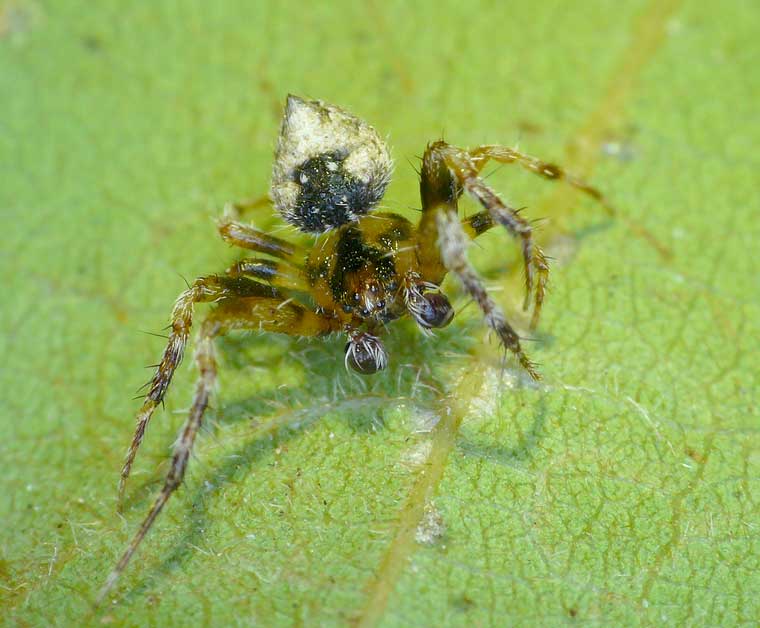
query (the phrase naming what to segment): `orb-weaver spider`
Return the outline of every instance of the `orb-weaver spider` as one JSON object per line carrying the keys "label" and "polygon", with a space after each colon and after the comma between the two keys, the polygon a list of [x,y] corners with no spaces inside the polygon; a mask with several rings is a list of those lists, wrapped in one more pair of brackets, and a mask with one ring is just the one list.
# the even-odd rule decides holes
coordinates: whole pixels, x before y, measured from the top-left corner
{"label": "orb-weaver spider", "polygon": [[[346,333],[345,365],[362,374],[372,374],[387,367],[388,356],[379,337],[387,322],[410,315],[423,330],[443,327],[451,321],[454,311],[439,287],[448,272],[453,273],[480,308],[487,324],[533,379],[540,377],[521,347],[519,337],[490,296],[466,256],[467,242],[498,224],[520,239],[525,268],[526,310],[533,294],[532,328],[536,327],[543,304],[549,268],[542,250],[533,242],[530,224],[497,196],[479,175],[488,161],[519,165],[547,179],[562,179],[604,203],[599,191],[558,167],[504,146],[487,145],[465,150],[438,140],[428,145],[423,157],[420,178],[422,213],[418,225],[394,213],[372,213],[391,179],[392,163],[388,147],[372,126],[341,108],[318,101],[309,101],[290,95],[287,101],[275,158],[270,195],[275,208],[287,222],[305,232],[319,235],[308,251],[227,216],[217,225],[223,241],[266,256],[242,259],[222,274],[199,277],[178,297],[172,312],[168,342],[137,417],[136,430],[123,467],[119,489],[120,502],[133,462],[153,412],[160,403],[183,356],[192,323],[194,304],[215,303],[200,325],[195,354],[199,377],[188,418],[179,436],[164,486],[141,526],[100,592],[99,600],[110,590],[165,504],[183,479],[191,449],[202,421],[217,374],[213,339],[232,330],[249,329],[307,337]],[[458,217],[458,200],[464,191],[476,199],[485,209],[463,220]]]}

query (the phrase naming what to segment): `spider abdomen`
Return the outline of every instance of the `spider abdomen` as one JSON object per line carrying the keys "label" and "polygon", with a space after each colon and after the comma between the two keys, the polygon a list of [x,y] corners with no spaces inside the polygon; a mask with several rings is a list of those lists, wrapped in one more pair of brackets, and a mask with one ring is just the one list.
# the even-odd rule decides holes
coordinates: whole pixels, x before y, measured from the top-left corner
{"label": "spider abdomen", "polygon": [[290,95],[287,101],[274,162],[270,194],[276,208],[287,222],[308,233],[323,233],[355,221],[372,210],[381,199],[390,180],[392,169],[392,162],[387,145],[372,126],[341,108],[318,101],[309,101]]}

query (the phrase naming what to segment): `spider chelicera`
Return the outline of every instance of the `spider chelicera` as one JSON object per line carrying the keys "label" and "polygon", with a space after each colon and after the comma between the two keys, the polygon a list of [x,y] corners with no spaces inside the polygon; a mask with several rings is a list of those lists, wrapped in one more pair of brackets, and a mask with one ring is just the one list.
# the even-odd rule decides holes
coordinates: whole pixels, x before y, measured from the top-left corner
{"label": "spider chelicera", "polygon": [[[604,203],[599,191],[556,166],[504,146],[486,145],[466,150],[436,140],[425,148],[420,175],[422,215],[417,225],[394,213],[373,213],[391,179],[392,163],[388,147],[372,126],[341,108],[319,101],[310,101],[291,95],[287,100],[274,162],[270,198],[283,219],[302,231],[318,236],[308,251],[227,216],[217,225],[223,241],[267,256],[241,259],[224,273],[199,277],[179,296],[172,311],[168,342],[137,417],[137,427],[121,473],[118,498],[121,503],[126,481],[150,419],[160,403],[183,356],[192,323],[194,304],[215,303],[200,325],[194,356],[199,375],[189,416],[179,435],[164,486],[141,526],[99,594],[101,600],[117,580],[164,505],[182,481],[192,447],[202,421],[217,374],[213,339],[234,330],[256,330],[308,337],[346,333],[345,363],[353,370],[366,376],[386,368],[389,358],[379,337],[388,322],[409,315],[423,330],[444,327],[451,321],[455,311],[439,287],[449,271],[455,275],[480,309],[488,326],[534,380],[540,376],[522,349],[519,338],[465,256],[468,242],[499,224],[520,240],[525,269],[525,310],[534,296],[531,329],[537,325],[544,299],[549,270],[543,251],[533,242],[531,224],[510,207],[479,177],[488,161],[518,165],[547,179],[562,179]],[[465,219],[458,217],[458,200],[465,191],[485,208]]]}

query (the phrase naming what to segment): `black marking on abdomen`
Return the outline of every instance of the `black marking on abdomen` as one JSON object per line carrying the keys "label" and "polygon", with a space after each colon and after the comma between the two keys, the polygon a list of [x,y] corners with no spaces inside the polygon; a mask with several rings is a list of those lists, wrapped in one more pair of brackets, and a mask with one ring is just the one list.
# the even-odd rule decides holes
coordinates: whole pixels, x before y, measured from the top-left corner
{"label": "black marking on abdomen", "polygon": [[294,170],[293,181],[300,186],[300,191],[296,202],[288,218],[302,230],[313,233],[319,233],[331,230],[350,222],[367,213],[380,200],[381,192],[372,181],[366,182],[359,179],[347,172],[344,166],[346,155],[336,152],[328,152],[309,158]]}

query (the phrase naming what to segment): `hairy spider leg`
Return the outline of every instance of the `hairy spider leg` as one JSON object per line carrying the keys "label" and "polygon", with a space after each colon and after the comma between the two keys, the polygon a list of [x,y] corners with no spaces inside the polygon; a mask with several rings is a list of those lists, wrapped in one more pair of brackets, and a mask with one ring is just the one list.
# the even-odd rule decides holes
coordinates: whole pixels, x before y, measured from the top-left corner
{"label": "hairy spider leg", "polygon": [[478,175],[479,171],[466,151],[445,144],[441,149],[445,160],[458,179],[458,184],[481,203],[495,221],[505,227],[508,231],[521,240],[524,261],[526,293],[523,308],[527,309],[533,288],[534,272],[539,274],[539,284],[531,327],[535,326],[539,318],[549,272],[548,265],[541,249],[533,241],[531,224],[519,215],[519,211],[507,206]]}
{"label": "hairy spider leg", "polygon": [[[226,274],[233,276],[246,276],[260,281],[264,281],[273,286],[305,292],[311,289],[301,262],[306,258],[306,253],[296,245],[263,232],[247,224],[231,219],[229,213],[218,222],[218,231],[223,239],[234,246],[267,254],[279,258],[280,262],[263,258],[246,258],[235,263],[226,270]],[[260,199],[253,202],[251,206],[259,207],[264,202]],[[240,207],[236,204],[235,208],[236,212]]]}
{"label": "hairy spider leg", "polygon": [[294,244],[261,231],[247,224],[223,216],[217,226],[220,235],[224,241],[234,246],[267,254],[297,265],[304,256],[302,250]]}
{"label": "hairy spider leg", "polygon": [[262,258],[245,258],[230,266],[225,273],[231,276],[245,276],[268,284],[276,287],[303,292],[308,292],[310,288],[305,272],[301,269],[290,264]]}
{"label": "hairy spider leg", "polygon": [[580,178],[576,177],[557,165],[537,158],[510,148],[498,145],[482,145],[467,151],[478,172],[480,172],[490,160],[505,164],[516,163],[525,169],[546,179],[555,180],[562,180],[593,198],[611,215],[615,213],[614,209],[607,199],[599,190]]}
{"label": "hairy spider leg", "polygon": [[[468,260],[466,254],[466,246],[469,241],[458,216],[458,199],[464,189],[471,191],[486,207],[494,218],[494,209],[480,198],[491,200],[472,180],[471,175],[477,179],[473,165],[463,173],[458,163],[449,158],[449,153],[460,151],[442,142],[437,142],[428,147],[423,157],[420,186],[423,210],[419,228],[420,235],[419,254],[424,276],[432,276],[439,284],[438,267],[443,266],[443,276],[447,270],[454,273],[479,306],[489,327],[496,333],[504,347],[513,353],[526,371],[537,381],[540,377],[533,364],[522,350],[518,335],[507,321],[501,310],[488,293],[481,279]],[[526,263],[532,262],[532,257],[527,257]]]}
{"label": "hairy spider leg", "polygon": [[[335,322],[285,298],[270,288],[245,279],[217,278],[223,283],[227,281],[238,281],[237,290],[233,290],[235,296],[224,300],[208,315],[202,324],[196,346],[195,361],[199,374],[192,404],[189,414],[176,442],[170,468],[162,489],[140,527],[114,569],[109,575],[97,598],[98,604],[112,588],[126,567],[162,509],[183,479],[191,451],[216,380],[217,369],[213,339],[236,329],[246,329],[288,334],[295,336],[318,336],[336,331]],[[261,290],[261,296],[252,294]]]}
{"label": "hairy spider leg", "polygon": [[137,548],[152,526],[158,515],[183,478],[190,452],[211,394],[216,377],[217,370],[213,344],[214,328],[204,324],[196,345],[195,360],[199,373],[192,405],[186,422],[175,445],[170,469],[161,491],[143,522],[116,566],[109,575],[99,593],[95,603],[100,603],[114,585],[128,564]]}
{"label": "hairy spider leg", "polygon": [[[544,300],[548,281],[548,263],[542,250],[538,247],[534,246],[533,251],[533,257],[535,265],[538,270],[538,280],[536,286],[534,301],[534,308],[530,323],[530,330],[535,329],[538,323]],[[468,217],[462,220],[462,226],[465,233],[472,239],[474,239],[486,232],[497,224],[492,217],[490,211],[484,210]],[[524,305],[527,303],[528,295],[526,295],[526,301]]]}
{"label": "hairy spider leg", "polygon": [[[508,147],[497,145],[482,145],[467,151],[478,172],[482,171],[489,160],[504,164],[518,164],[523,168],[546,179],[557,181],[561,180],[580,190],[597,201],[606,211],[610,215],[615,215],[615,211],[608,199],[597,189],[582,179],[571,174],[561,167]],[[534,309],[530,326],[532,330],[537,325],[545,295],[548,276],[548,265],[542,251],[536,246],[535,255],[535,265],[539,275],[536,291]],[[529,294],[526,295],[524,306],[528,306]]]}
{"label": "hairy spider leg", "polygon": [[547,179],[564,181],[595,199],[604,209],[608,215],[622,220],[632,232],[646,240],[653,247],[663,259],[669,259],[673,252],[645,227],[636,223],[618,212],[606,196],[599,190],[582,179],[571,174],[559,166],[506,147],[495,145],[484,145],[470,150],[469,153],[479,172],[490,159],[504,164],[517,163],[525,169]]}
{"label": "hairy spider leg", "polygon": [[118,504],[122,504],[126,482],[136,455],[144,436],[146,429],[157,406],[161,403],[170,384],[174,373],[181,362],[192,324],[193,310],[196,303],[217,301],[229,297],[254,296],[276,298],[280,295],[276,289],[242,277],[207,276],[196,279],[192,285],[179,296],[172,311],[169,338],[160,362],[150,383],[150,387],[136,418],[136,429],[121,472],[118,490]]}

